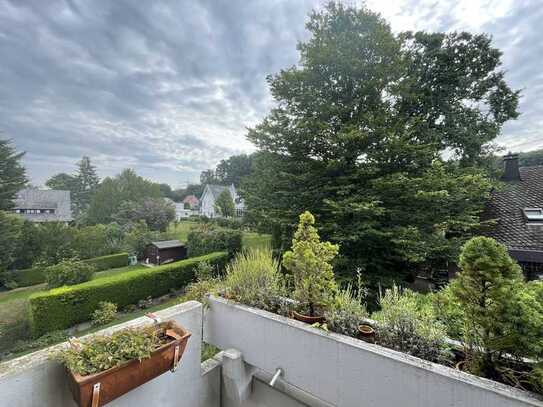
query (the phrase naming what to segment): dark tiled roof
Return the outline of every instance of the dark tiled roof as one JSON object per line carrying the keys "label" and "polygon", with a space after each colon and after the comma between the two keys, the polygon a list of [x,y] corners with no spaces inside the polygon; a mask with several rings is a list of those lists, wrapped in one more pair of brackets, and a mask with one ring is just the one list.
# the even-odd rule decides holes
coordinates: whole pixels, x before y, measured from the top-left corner
{"label": "dark tiled roof", "polygon": [[71,199],[69,191],[59,190],[43,190],[30,188],[19,191],[14,202],[14,209],[52,209],[56,212],[53,214],[21,214],[25,219],[36,222],[57,221],[68,222],[73,220],[71,209]]}
{"label": "dark tiled roof", "polygon": [[165,249],[170,248],[181,247],[185,245],[180,241],[178,240],[169,240],[167,241],[160,241],[152,242],[150,243],[160,249]]}
{"label": "dark tiled roof", "polygon": [[487,234],[514,250],[543,250],[543,225],[531,225],[527,223],[522,211],[525,207],[539,208],[543,207],[543,166],[520,167],[521,181],[504,183],[503,187],[493,192],[486,217],[496,220],[496,226]]}

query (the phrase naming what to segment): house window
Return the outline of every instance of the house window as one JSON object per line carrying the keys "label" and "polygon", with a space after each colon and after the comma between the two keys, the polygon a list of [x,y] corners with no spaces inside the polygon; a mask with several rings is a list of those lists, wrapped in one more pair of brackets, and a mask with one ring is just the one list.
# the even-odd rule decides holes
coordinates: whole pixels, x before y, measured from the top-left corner
{"label": "house window", "polygon": [[543,209],[541,208],[523,208],[523,213],[525,217],[528,222],[543,222]]}

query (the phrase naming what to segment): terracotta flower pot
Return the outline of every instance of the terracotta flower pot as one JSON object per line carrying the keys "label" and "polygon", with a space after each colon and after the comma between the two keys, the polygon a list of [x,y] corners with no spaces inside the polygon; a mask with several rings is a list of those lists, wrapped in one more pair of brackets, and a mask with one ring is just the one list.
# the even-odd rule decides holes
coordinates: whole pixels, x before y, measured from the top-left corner
{"label": "terracotta flower pot", "polygon": [[170,370],[175,370],[179,363],[191,333],[175,322],[168,321],[156,325],[156,329],[164,329],[166,334],[171,340],[153,352],[150,357],[141,361],[133,360],[119,366],[111,368],[105,371],[85,376],[69,371],[69,385],[75,401],[80,407],[97,407],[102,406],[143,384]]}
{"label": "terracotta flower pot", "polygon": [[374,342],[375,338],[375,331],[373,327],[369,325],[365,324],[361,324],[363,325],[359,325],[358,330],[360,338],[365,341]]}
{"label": "terracotta flower pot", "polygon": [[321,323],[321,324],[325,322],[326,320],[324,316],[311,316],[300,314],[296,311],[292,311],[291,313],[291,317],[296,320],[310,324]]}

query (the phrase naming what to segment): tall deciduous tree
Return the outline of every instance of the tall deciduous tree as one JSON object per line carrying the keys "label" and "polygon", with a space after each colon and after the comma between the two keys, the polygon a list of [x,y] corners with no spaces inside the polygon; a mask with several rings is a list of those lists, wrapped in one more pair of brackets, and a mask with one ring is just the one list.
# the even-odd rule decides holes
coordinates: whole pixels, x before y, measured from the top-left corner
{"label": "tall deciduous tree", "polygon": [[229,185],[233,184],[237,187],[239,187],[243,178],[251,174],[252,162],[252,155],[241,154],[232,156],[227,159],[221,161],[217,166],[215,172],[215,176],[222,185]]}
{"label": "tall deciduous tree", "polygon": [[0,210],[0,248],[1,246],[0,255],[0,272],[4,271],[12,264],[15,259],[14,257],[17,247],[17,241],[20,236],[23,222],[22,219],[16,216]]}
{"label": "tall deciduous tree", "polygon": [[166,231],[167,227],[175,218],[175,206],[161,198],[146,198],[140,202],[126,201],[121,204],[118,211],[114,216],[115,220],[121,225],[133,225],[140,221],[144,221],[150,230],[157,231]]}
{"label": "tall deciduous tree", "polygon": [[141,201],[146,198],[161,198],[160,185],[139,176],[131,169],[126,169],[120,174],[112,178],[108,177],[104,179],[97,189],[92,198],[88,211],[88,221],[90,224],[109,223],[113,220],[114,216],[119,210],[122,202],[132,201],[136,202]]}
{"label": "tall deciduous tree", "polygon": [[420,267],[437,259],[442,262],[455,257],[459,246],[479,227],[478,216],[491,185],[481,165],[486,159],[487,144],[495,138],[504,122],[517,116],[518,93],[507,87],[500,69],[500,54],[486,35],[409,33],[395,35],[380,16],[364,8],[350,7],[331,2],[321,11],[313,11],[307,24],[311,37],[298,45],[301,56],[299,64],[268,78],[276,106],[259,125],[249,131],[248,137],[260,150],[254,158],[253,173],[244,186],[246,204],[253,219],[279,232],[284,246],[293,232],[298,212],[308,209],[317,216],[324,238],[340,243],[342,257],[350,266],[380,271]]}
{"label": "tall deciduous tree", "polygon": [[17,152],[9,140],[0,139],[0,210],[4,210],[11,209],[13,205],[13,201],[18,191],[22,189],[26,185],[27,181],[24,168],[21,162],[24,153]]}
{"label": "tall deciduous tree", "polygon": [[51,189],[58,190],[66,190],[71,192],[72,196],[74,195],[75,191],[77,191],[77,180],[76,176],[64,173],[60,173],[53,176],[46,181],[45,185]]}
{"label": "tall deciduous tree", "polygon": [[235,214],[235,205],[229,190],[225,190],[220,193],[215,202],[215,209],[221,216],[226,217],[233,217]]}

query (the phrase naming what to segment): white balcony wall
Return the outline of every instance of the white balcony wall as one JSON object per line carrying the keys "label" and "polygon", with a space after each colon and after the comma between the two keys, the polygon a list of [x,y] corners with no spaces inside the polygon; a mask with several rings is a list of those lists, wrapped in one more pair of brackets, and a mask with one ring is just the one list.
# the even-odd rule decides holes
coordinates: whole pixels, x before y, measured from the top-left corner
{"label": "white balcony wall", "polygon": [[241,352],[246,363],[271,374],[278,368],[284,369],[284,380],[291,385],[303,390],[323,402],[340,407],[443,407],[447,406],[462,407],[542,407],[543,403],[531,394],[443,366],[428,362],[375,345],[344,336],[326,332],[296,321],[263,311],[230,302],[221,298],[212,297],[205,317],[204,340],[223,349],[235,348]]}

